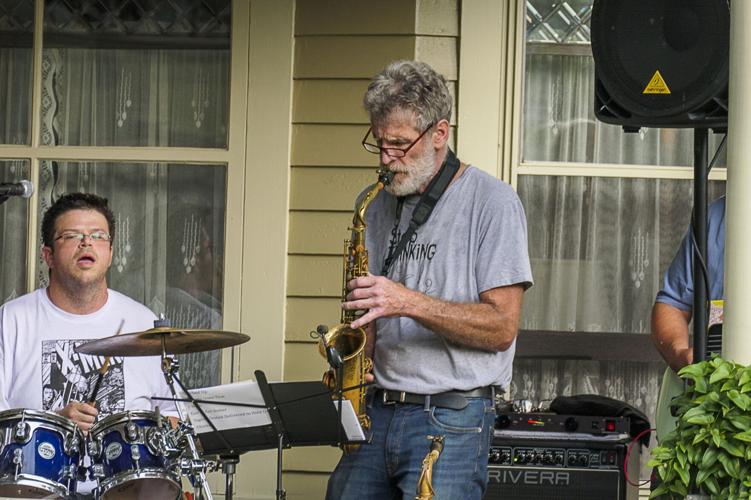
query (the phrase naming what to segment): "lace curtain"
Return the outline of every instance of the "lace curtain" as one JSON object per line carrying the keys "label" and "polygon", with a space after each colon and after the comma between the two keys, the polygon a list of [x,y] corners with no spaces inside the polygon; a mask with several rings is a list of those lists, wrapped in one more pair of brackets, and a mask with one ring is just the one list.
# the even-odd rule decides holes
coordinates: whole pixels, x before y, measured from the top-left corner
{"label": "lace curtain", "polygon": [[[521,175],[517,187],[528,217],[529,245],[536,286],[526,293],[521,328],[526,330],[587,331],[650,334],[650,311],[664,273],[686,231],[692,207],[692,181],[684,180]],[[596,121],[593,112],[594,70],[591,56],[531,54],[527,56],[523,128],[523,153],[525,161],[556,161],[564,168],[570,162],[691,166],[693,162],[693,134],[691,130],[667,129],[642,129],[639,133],[625,134],[621,128]],[[511,398],[536,401],[551,400],[557,395],[592,393],[612,397],[632,404],[653,419],[664,364],[639,361],[602,362],[585,360],[545,360],[516,358]],[[712,199],[724,194],[724,182],[711,182],[708,197]],[[709,154],[713,153],[722,136],[712,136]],[[723,155],[717,165],[725,165]]]}
{"label": "lace curtain", "polygon": [[0,144],[29,144],[29,120],[31,105],[31,96],[32,52],[30,48],[0,48],[0,75],[5,75],[0,86],[0,127]]}
{"label": "lace curtain", "polygon": [[226,148],[227,132],[229,77],[229,50],[119,49],[48,48],[43,51],[43,120],[42,143],[46,145],[137,146],[164,146]]}
{"label": "lace curtain", "polygon": [[[226,180],[226,165],[184,165],[161,163],[84,162],[42,161],[38,187],[40,217],[55,199],[66,192],[79,191],[95,192],[108,198],[117,220],[113,263],[108,276],[109,285],[151,308],[157,314],[164,313],[177,327],[221,329],[222,321],[223,258]],[[229,91],[229,50],[102,50],[53,48],[43,50],[42,142],[46,145],[117,145],[220,147],[226,146]],[[5,238],[0,245],[0,256],[5,264],[1,283],[2,300],[13,298],[24,291],[25,238]],[[182,356],[182,377],[191,387],[219,384],[221,371],[219,351]],[[0,206],[0,229],[3,234],[26,235],[27,210],[22,202]],[[0,99],[11,99],[1,91],[20,88],[29,82],[15,51],[0,51],[0,68],[21,68],[8,74],[20,80],[0,88]],[[18,161],[0,163],[4,182],[29,177],[28,165]],[[1,140],[12,143],[23,126],[11,122]],[[39,258],[38,286],[46,286],[48,278],[46,267]],[[27,113],[19,108],[18,113],[6,113],[0,120],[27,120]]]}

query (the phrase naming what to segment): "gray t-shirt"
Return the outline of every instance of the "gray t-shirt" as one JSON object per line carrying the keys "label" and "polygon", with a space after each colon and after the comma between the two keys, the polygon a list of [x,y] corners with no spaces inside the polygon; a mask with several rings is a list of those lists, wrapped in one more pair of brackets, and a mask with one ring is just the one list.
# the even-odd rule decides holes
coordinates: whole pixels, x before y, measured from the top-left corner
{"label": "gray t-shirt", "polygon": [[[471,165],[447,189],[435,207],[428,221],[417,230],[398,259],[392,265],[388,276],[409,288],[443,300],[462,303],[479,302],[479,293],[493,288],[516,284],[532,285],[532,277],[527,248],[526,220],[520,200],[510,186]],[[452,390],[466,390],[491,385],[500,385],[507,389],[510,382],[516,342],[506,352],[492,353],[453,344],[408,317],[378,318],[374,369],[378,386],[388,389],[428,394]],[[419,195],[406,196],[397,222],[398,199],[382,190],[369,207],[366,216],[366,241],[369,254],[369,271],[379,275],[390,246],[395,246],[407,228]]]}

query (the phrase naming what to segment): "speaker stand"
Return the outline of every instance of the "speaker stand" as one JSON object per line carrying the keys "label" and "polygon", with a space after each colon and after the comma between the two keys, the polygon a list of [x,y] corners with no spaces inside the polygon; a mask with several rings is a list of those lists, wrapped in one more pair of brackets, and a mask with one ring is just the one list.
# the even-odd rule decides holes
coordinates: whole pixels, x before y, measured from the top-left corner
{"label": "speaker stand", "polygon": [[694,258],[693,269],[694,295],[693,308],[693,350],[695,363],[706,359],[706,342],[708,318],[706,281],[701,262],[705,263],[708,269],[709,265],[707,258],[707,193],[709,128],[694,128],[694,171],[693,224],[694,238],[699,258]]}

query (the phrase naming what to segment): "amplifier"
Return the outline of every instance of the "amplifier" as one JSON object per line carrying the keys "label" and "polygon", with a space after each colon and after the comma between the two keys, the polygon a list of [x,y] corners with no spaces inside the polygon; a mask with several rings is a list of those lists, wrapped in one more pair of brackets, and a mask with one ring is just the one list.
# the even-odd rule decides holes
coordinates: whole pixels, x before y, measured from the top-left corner
{"label": "amplifier", "polygon": [[575,415],[565,415],[550,413],[499,413],[496,419],[496,428],[512,431],[556,432],[563,433],[590,434],[597,436],[614,435],[619,434],[628,435],[629,431],[630,421],[627,417],[610,417]]}
{"label": "amplifier", "polygon": [[[497,429],[490,450],[488,470],[488,486],[484,500],[538,500],[542,498],[553,500],[638,500],[638,488],[627,483],[623,469],[629,438],[620,434],[601,436],[583,434],[563,435],[559,433],[516,432],[511,433]],[[629,458],[628,468],[637,480],[639,472],[639,444],[633,446]]]}

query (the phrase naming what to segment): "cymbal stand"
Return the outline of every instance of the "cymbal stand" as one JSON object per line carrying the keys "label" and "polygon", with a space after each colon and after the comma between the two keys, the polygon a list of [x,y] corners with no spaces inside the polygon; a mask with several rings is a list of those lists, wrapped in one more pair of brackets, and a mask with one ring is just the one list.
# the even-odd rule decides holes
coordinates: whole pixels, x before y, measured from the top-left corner
{"label": "cymbal stand", "polygon": [[[181,468],[196,479],[199,487],[197,492],[204,492],[201,496],[205,500],[214,500],[205,476],[206,462],[200,458],[195,442],[193,427],[187,421],[180,408],[180,404],[175,404],[181,424],[181,432],[184,436],[191,454],[188,464],[182,465],[181,463]],[[179,368],[179,363],[177,359],[166,355],[165,340],[163,336],[161,340],[162,346],[162,370],[171,393],[174,399],[178,399],[174,386],[175,381],[186,394],[187,391],[177,376],[177,372]]]}

